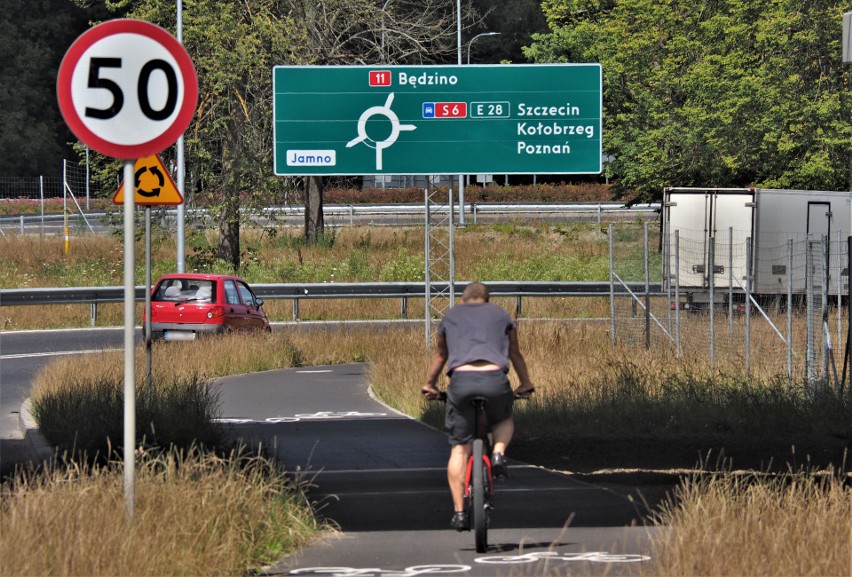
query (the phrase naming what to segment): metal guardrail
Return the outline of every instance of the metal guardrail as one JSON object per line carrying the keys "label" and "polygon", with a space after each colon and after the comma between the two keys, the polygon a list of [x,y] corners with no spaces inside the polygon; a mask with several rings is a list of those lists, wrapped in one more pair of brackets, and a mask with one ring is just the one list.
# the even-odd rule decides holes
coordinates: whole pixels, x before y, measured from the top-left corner
{"label": "metal guardrail", "polygon": [[[425,298],[425,284],[421,282],[389,282],[385,283],[305,283],[251,284],[252,288],[257,296],[264,299],[332,299],[357,298]],[[5,289],[0,290],[0,306],[74,304],[97,304],[123,302],[124,287],[76,287]],[[492,297],[579,297],[608,296],[612,287],[609,282],[585,282],[508,281],[504,282],[487,282]],[[644,294],[645,289],[644,281],[625,284],[632,292]],[[432,293],[446,292],[447,283],[432,283]],[[664,293],[659,283],[650,284],[650,295],[660,295]],[[136,286],[136,301],[144,301],[145,295],[143,286]],[[618,295],[629,295],[628,289],[616,283],[614,290]],[[467,283],[458,281],[454,286],[459,295]]]}
{"label": "metal guardrail", "polygon": [[[585,214],[590,215],[637,214],[654,213],[659,211],[661,203],[649,203],[637,204],[627,207],[624,203],[612,202],[590,203],[484,203],[468,202],[465,207],[465,213],[474,217],[478,215],[517,214]],[[325,217],[352,218],[359,216],[412,216],[423,215],[424,204],[380,204],[326,204],[323,208]],[[5,228],[11,230],[47,224],[58,226],[64,222],[64,215],[60,214],[34,215],[0,216],[0,229]],[[296,217],[304,215],[304,207],[300,205],[279,207],[270,207],[263,209],[254,215],[272,215]],[[188,219],[206,214],[205,209],[191,209],[186,212]],[[106,212],[87,212],[88,217],[97,220],[106,218]],[[447,207],[438,207],[438,212],[446,212]],[[166,209],[167,214],[175,213],[174,209]],[[75,214],[68,217],[72,219],[77,218]]]}
{"label": "metal guardrail", "polygon": [[[253,284],[252,288],[257,296],[263,299],[291,299],[293,303],[293,321],[299,321],[299,302],[304,299],[393,298],[401,298],[401,316],[407,318],[408,298],[425,298],[425,282],[390,282],[386,283],[332,283],[282,284]],[[487,283],[493,297],[515,297],[515,314],[520,318],[523,297],[581,297],[608,296],[612,293],[621,296],[644,294],[646,287],[644,282],[617,284],[612,285],[607,282],[570,282],[513,281]],[[90,326],[97,325],[98,304],[123,302],[124,287],[67,287],[59,288],[0,289],[0,306],[50,305],[65,304],[90,304]],[[432,294],[447,294],[447,283],[432,283]],[[661,285],[657,283],[648,286],[649,296],[657,296],[665,294]],[[145,288],[138,285],[135,289],[135,300],[142,303],[145,299]],[[466,282],[454,283],[457,294],[461,294]]]}

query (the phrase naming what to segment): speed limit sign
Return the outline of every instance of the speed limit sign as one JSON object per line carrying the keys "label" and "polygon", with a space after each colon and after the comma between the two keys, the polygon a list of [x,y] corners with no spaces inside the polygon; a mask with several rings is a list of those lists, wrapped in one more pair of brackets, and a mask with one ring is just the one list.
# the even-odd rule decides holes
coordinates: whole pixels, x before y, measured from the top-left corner
{"label": "speed limit sign", "polygon": [[108,156],[124,159],[134,159],[158,153],[174,143],[189,125],[195,111],[198,93],[197,77],[191,59],[182,45],[167,31],[153,24],[141,20],[121,19],[105,22],[92,28],[80,36],[67,51],[60,66],[57,82],[58,101],[62,115],[72,132],[88,147]]}

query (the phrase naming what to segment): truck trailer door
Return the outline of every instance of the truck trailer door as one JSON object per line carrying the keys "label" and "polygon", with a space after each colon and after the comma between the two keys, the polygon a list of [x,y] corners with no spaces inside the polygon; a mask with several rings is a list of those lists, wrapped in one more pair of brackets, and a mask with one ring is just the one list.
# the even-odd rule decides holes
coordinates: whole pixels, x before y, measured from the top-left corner
{"label": "truck trailer door", "polygon": [[753,225],[754,197],[753,193],[739,193],[717,192],[713,197],[711,222],[715,246],[714,286],[718,288],[739,287],[739,283],[745,285],[746,267],[746,239],[752,235]]}
{"label": "truck trailer door", "polygon": [[[704,287],[706,282],[707,248],[711,193],[704,191],[690,191],[688,192],[670,192],[666,203],[667,219],[669,227],[668,233],[670,240],[671,283],[678,277],[681,287]],[[679,263],[674,259],[675,243],[675,231],[678,235],[680,258]]]}

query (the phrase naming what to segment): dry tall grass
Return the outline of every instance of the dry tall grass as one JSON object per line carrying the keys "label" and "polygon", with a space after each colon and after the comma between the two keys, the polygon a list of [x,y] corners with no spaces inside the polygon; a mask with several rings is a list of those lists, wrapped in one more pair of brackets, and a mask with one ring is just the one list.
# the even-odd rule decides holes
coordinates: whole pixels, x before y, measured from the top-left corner
{"label": "dry tall grass", "polygon": [[[849,396],[816,395],[803,384],[804,360],[802,352],[795,353],[792,383],[785,378],[786,349],[765,322],[753,317],[750,373],[746,375],[743,321],[739,316],[729,337],[725,317],[717,317],[715,363],[708,358],[708,321],[705,315],[683,316],[683,353],[679,356],[660,330],[653,328],[652,350],[645,351],[641,311],[635,318],[627,305],[619,305],[618,346],[612,347],[609,323],[591,320],[531,321],[527,318],[609,317],[608,300],[604,299],[525,299],[519,334],[537,392],[533,401],[518,406],[519,430],[534,435],[538,433],[607,432],[683,435],[715,431],[746,439],[756,434],[841,435],[852,427]],[[849,489],[838,482],[821,485],[802,475],[777,481],[720,477],[711,483],[688,484],[663,520],[687,538],[661,542],[654,558],[660,559],[659,574],[850,574],[838,559],[849,559]],[[438,407],[425,403],[419,393],[428,364],[423,328],[382,328],[289,330],[282,334],[224,340],[227,354],[209,345],[212,341],[169,343],[167,351],[155,350],[155,366],[174,352],[188,362],[181,368],[210,376],[280,367],[368,360],[374,392],[383,400],[405,412],[438,423]],[[361,229],[340,231],[331,246],[305,247],[282,232],[275,238],[246,238],[255,249],[246,271],[251,282],[359,281],[362,274],[374,275],[369,280],[412,280],[404,276],[421,272],[422,230]],[[606,237],[595,227],[537,227],[516,225],[468,228],[457,236],[457,277],[568,280],[601,280],[600,262],[606,262]],[[399,315],[399,301],[302,301],[301,318],[392,318]],[[619,257],[627,258],[636,250],[639,225],[619,235]],[[290,302],[268,303],[272,317],[287,321],[293,313]],[[794,341],[801,352],[804,322],[797,316]],[[422,319],[424,303],[412,300],[409,317]],[[69,372],[90,370],[71,363],[57,370],[56,379]],[[655,315],[666,323],[668,311],[654,302]],[[162,243],[162,258],[167,261],[174,248]],[[515,301],[501,298],[500,303],[512,312]],[[242,366],[232,362],[242,356],[252,360]],[[786,323],[783,314],[773,313],[780,327]],[[799,558],[781,556],[780,551],[795,551]],[[81,307],[84,326],[88,321],[88,309]],[[495,258],[493,247],[499,245],[501,259]],[[578,249],[575,241],[582,236],[584,248]]]}
{"label": "dry tall grass", "polygon": [[122,490],[122,471],[120,462],[93,468],[69,464],[38,475],[25,476],[4,487],[0,507],[0,571],[2,575],[64,576],[69,575],[105,576],[126,575],[243,575],[313,540],[319,529],[301,492],[284,479],[271,463],[256,458],[246,463],[235,454],[226,459],[190,452],[141,461],[136,468],[136,507],[133,522],[128,522]]}
{"label": "dry tall grass", "polygon": [[815,477],[801,474],[789,474],[774,479],[734,474],[686,481],[677,491],[676,500],[664,512],[659,521],[673,528],[654,546],[655,567],[648,574],[658,575],[709,576],[842,576],[852,574],[852,527],[849,522],[852,511],[852,491],[836,476]]}
{"label": "dry tall grass", "polygon": [[[699,346],[687,346],[688,353],[678,359],[669,347],[647,352],[611,346],[607,324],[570,321],[522,321],[519,330],[522,348],[530,366],[531,377],[538,387],[534,400],[518,406],[519,429],[530,435],[577,430],[630,433],[643,430],[674,433],[705,431],[708,424],[726,423],[728,433],[750,435],[756,428],[769,435],[793,425],[803,434],[851,424],[848,404],[833,407],[813,403],[798,389],[777,388],[770,368],[783,363],[784,351],[778,350],[748,379],[736,361],[711,369]],[[686,538],[660,542],[654,556],[662,561],[658,574],[775,574],[836,574],[839,559],[848,559],[848,543],[837,535],[848,534],[849,489],[834,481],[821,486],[802,475],[778,482],[753,478],[747,483],[721,476],[711,485],[688,484],[679,497],[686,505],[675,505],[660,519]],[[206,364],[217,367],[204,375],[302,365],[369,360],[372,388],[384,401],[410,414],[439,422],[438,408],[423,401],[419,392],[428,364],[422,327],[343,328],[328,330],[313,327],[274,335],[237,335],[188,343],[164,343],[154,359],[165,359],[173,352],[186,359],[197,359],[199,365],[189,364],[181,369],[193,371]],[[751,550],[738,565],[724,547],[738,552],[729,533]],[[783,550],[795,551],[798,557],[767,561],[760,555]],[[73,363],[56,372],[56,379],[65,371],[89,370]],[[257,356],[244,366],[234,362],[235,358]],[[811,549],[800,546],[805,526]],[[785,504],[801,502],[805,505],[794,507]]]}

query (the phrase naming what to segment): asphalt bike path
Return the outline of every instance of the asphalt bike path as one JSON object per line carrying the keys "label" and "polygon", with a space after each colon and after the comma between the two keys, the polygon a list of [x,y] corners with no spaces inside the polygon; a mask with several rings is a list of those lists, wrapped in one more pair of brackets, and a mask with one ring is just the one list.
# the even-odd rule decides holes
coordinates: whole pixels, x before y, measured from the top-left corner
{"label": "asphalt bike path", "polygon": [[222,406],[221,417],[234,437],[276,456],[287,472],[308,485],[308,495],[320,517],[338,529],[315,544],[264,569],[267,575],[412,576],[422,574],[498,575],[582,574],[634,575],[650,562],[650,539],[659,532],[656,528],[642,526],[643,509],[619,494],[571,479],[567,476],[515,461],[509,456],[509,479],[497,484],[489,536],[490,551],[476,554],[473,534],[449,529],[452,507],[445,473],[449,449],[445,434],[397,412],[371,397],[364,363],[270,371],[219,379]]}

